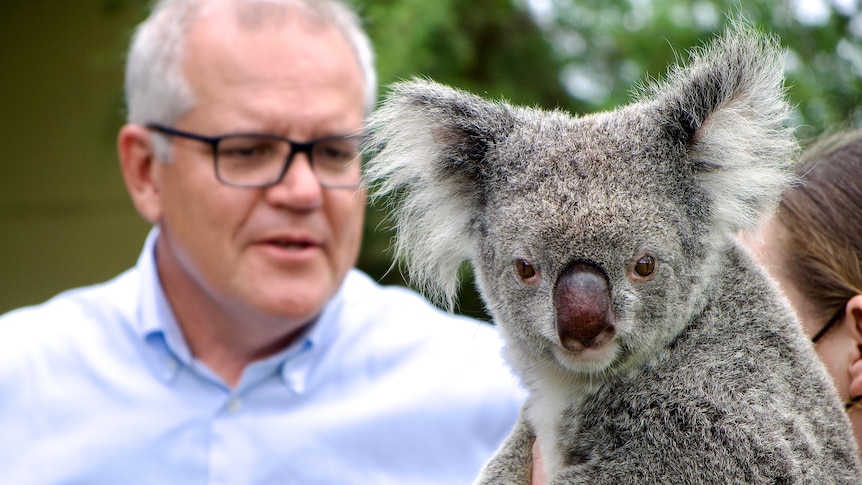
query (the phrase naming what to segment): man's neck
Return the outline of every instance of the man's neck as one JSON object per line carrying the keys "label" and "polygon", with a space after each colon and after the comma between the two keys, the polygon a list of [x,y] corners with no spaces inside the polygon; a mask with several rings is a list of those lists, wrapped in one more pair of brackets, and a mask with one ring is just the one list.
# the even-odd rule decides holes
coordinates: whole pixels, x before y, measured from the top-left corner
{"label": "man's neck", "polygon": [[[193,356],[205,364],[231,388],[236,387],[240,380],[244,369],[251,363],[276,354],[290,345],[303,333],[306,327],[301,327],[287,334],[283,333],[284,326],[264,319],[238,319],[224,312],[195,311],[186,299],[182,305],[174,305],[169,294],[168,299],[173,307],[178,322]],[[202,308],[215,308],[210,305]]]}
{"label": "man's neck", "polygon": [[288,325],[283,318],[263,314],[238,301],[218,297],[199,285],[173,261],[167,261],[171,256],[170,251],[157,251],[158,276],[167,299],[192,355],[206,365],[230,387],[235,387],[239,382],[246,367],[251,363],[278,353],[296,340],[308,327],[309,323]]}

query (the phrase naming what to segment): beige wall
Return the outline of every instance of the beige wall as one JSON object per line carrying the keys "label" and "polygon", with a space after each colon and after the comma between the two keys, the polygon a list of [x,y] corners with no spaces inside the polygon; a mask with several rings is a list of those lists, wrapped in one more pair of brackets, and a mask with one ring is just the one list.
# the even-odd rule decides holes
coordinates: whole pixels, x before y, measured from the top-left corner
{"label": "beige wall", "polygon": [[141,14],[139,1],[113,1],[122,7],[108,11],[109,0],[35,0],[0,3],[0,312],[41,301],[66,288],[104,281],[133,265],[148,227],[137,215],[124,191],[114,148],[115,134],[123,119],[122,90],[122,55],[132,24]]}

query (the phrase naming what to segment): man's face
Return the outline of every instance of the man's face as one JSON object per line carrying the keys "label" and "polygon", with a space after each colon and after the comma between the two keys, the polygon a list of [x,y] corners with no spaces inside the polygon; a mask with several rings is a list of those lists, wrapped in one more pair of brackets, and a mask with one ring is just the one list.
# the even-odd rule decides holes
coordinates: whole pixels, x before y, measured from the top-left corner
{"label": "man's face", "polygon": [[[328,189],[320,187],[305,154],[297,154],[281,183],[265,189],[236,188],[223,185],[215,178],[211,147],[199,141],[172,137],[173,161],[153,165],[153,181],[159,193],[161,237],[156,249],[159,271],[168,293],[200,296],[233,316],[276,317],[296,328],[314,318],[338,289],[347,271],[355,264],[360,244],[366,193],[360,189]],[[363,118],[363,79],[352,50],[338,30],[295,19],[266,20],[254,30],[243,30],[232,18],[208,17],[191,31],[186,44],[184,70],[194,94],[195,106],[173,126],[178,129],[211,136],[233,133],[266,133],[280,135],[300,142],[331,135],[355,134],[361,131]],[[175,307],[183,301],[171,301]]]}

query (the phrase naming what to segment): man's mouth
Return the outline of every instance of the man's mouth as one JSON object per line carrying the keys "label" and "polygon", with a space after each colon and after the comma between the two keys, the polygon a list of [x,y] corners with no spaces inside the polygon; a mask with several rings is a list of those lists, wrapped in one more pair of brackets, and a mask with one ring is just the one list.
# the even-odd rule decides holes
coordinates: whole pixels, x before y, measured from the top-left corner
{"label": "man's mouth", "polygon": [[288,249],[305,249],[315,246],[317,245],[309,241],[303,241],[283,240],[277,239],[268,241],[269,244],[271,244]]}

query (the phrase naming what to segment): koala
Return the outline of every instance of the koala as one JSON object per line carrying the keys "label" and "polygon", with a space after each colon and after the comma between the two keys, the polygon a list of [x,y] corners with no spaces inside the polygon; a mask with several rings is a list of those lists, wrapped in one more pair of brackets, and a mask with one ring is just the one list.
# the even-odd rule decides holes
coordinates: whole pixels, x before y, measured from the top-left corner
{"label": "koala", "polygon": [[489,100],[421,78],[394,84],[382,105],[369,119],[371,141],[365,175],[376,197],[394,194],[395,252],[416,284],[451,310],[457,290],[459,268],[465,260],[471,263],[480,295],[506,340],[505,357],[529,394],[516,427],[476,480],[480,484],[529,484],[532,444],[538,436],[545,468],[552,484],[781,483],[862,483],[862,468],[847,416],[830,379],[780,291],[735,240],[738,230],[754,226],[773,210],[783,188],[792,183],[791,166],[798,149],[788,121],[790,110],[783,85],[782,52],[775,37],[738,22],[660,79],[641,86],[630,104],[605,112],[579,116]]}

